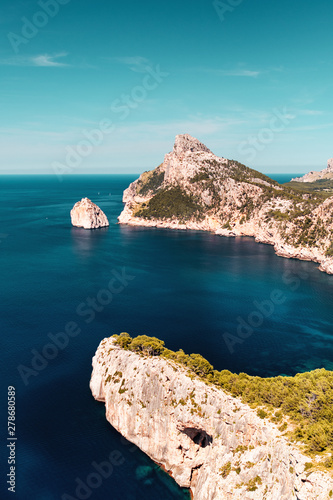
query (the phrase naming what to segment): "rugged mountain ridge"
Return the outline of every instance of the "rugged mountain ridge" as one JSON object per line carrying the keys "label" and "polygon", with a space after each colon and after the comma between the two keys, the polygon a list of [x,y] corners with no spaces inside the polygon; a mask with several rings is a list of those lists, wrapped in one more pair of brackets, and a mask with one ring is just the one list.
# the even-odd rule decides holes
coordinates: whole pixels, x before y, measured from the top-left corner
{"label": "rugged mountain ridge", "polygon": [[123,224],[180,229],[194,229],[211,231],[224,236],[253,236],[259,242],[274,245],[276,253],[280,256],[318,262],[322,271],[333,274],[333,197],[325,199],[320,193],[302,193],[281,185],[266,176],[235,161],[216,156],[208,148],[195,138],[186,134],[177,136],[173,150],[165,156],[164,162],[154,170],[145,172],[124,191],[123,200],[125,207],[117,220]]}
{"label": "rugged mountain ridge", "polygon": [[208,384],[175,362],[156,356],[145,356],[123,349],[116,345],[114,338],[106,338],[100,344],[93,359],[93,370],[90,385],[94,398],[105,403],[107,420],[127,439],[135,444],[170,473],[180,486],[191,488],[194,500],[228,499],[233,500],[328,500],[332,494],[333,482],[329,473],[308,469],[307,465],[311,460],[283,437],[275,424],[266,419],[259,418],[255,410],[213,385]]}
{"label": "rugged mountain ridge", "polygon": [[319,180],[327,179],[328,180],[333,179],[333,158],[332,158],[328,160],[328,167],[318,172],[316,171],[312,171],[308,173],[301,177],[297,177],[291,180],[291,182],[297,182],[310,183],[315,182]]}

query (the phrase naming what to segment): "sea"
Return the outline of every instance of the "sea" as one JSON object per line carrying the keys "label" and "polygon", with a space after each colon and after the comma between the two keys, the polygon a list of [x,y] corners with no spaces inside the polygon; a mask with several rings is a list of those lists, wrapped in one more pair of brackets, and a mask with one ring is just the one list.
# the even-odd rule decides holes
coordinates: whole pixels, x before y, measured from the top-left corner
{"label": "sea", "polygon": [[[169,476],[138,449],[119,435],[106,420],[104,404],[93,399],[89,387],[92,358],[101,340],[116,333],[145,334],[162,338],[170,349],[203,354],[218,370],[226,369],[265,377],[294,374],[318,368],[333,370],[332,296],[333,276],[319,272],[315,263],[284,259],[276,256],[273,247],[255,242],[253,238],[227,238],[204,232],[132,227],[117,224],[117,218],[123,208],[122,192],[137,176],[114,175],[66,176],[2,176],[0,180],[1,358],[0,366],[1,376],[1,466],[0,499],[15,498],[22,500],[148,500],[189,499],[189,492],[178,487]],[[100,206],[110,220],[110,227],[94,231],[71,227],[70,210],[81,197],[88,197]],[[8,435],[7,392],[15,393],[16,415],[14,436]],[[15,495],[8,491],[9,470],[8,457],[14,458],[15,462]],[[66,329],[76,334],[66,337],[68,344],[55,349],[54,342]],[[117,278],[118,292],[110,298],[105,292],[109,282]],[[280,183],[290,180],[291,176],[274,176]],[[112,470],[104,465],[114,457]],[[103,464],[104,476],[97,472]]]}

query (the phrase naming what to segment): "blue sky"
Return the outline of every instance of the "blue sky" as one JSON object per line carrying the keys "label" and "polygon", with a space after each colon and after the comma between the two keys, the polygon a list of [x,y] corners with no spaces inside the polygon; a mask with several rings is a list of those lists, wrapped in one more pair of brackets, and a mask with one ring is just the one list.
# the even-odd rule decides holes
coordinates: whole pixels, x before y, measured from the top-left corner
{"label": "blue sky", "polygon": [[332,32],[333,3],[326,0],[280,0],[274,3],[263,0],[219,0],[215,2],[200,0],[137,1],[89,0],[3,0],[1,4],[0,29],[0,83],[0,173],[136,173],[153,168],[163,161],[164,154],[172,149],[175,135],[185,132],[194,135],[220,156],[236,159],[263,172],[300,172],[325,168],[327,159],[333,156],[333,90]]}

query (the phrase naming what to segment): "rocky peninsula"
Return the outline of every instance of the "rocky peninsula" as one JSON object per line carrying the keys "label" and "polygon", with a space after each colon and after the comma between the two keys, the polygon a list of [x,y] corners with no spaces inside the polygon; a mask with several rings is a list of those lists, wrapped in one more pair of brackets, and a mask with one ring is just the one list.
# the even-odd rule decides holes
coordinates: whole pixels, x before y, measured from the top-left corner
{"label": "rocky peninsula", "polygon": [[76,203],[70,213],[72,225],[78,227],[82,227],[85,229],[93,229],[110,226],[108,220],[106,216],[102,210],[88,198],[82,198],[82,200]]}
{"label": "rocky peninsula", "polygon": [[292,182],[297,182],[310,183],[315,182],[319,180],[332,180],[333,178],[333,158],[332,158],[328,160],[328,164],[326,168],[318,172],[319,171],[312,171],[308,173],[301,177],[297,177],[293,179],[292,178]]}
{"label": "rocky peninsula", "polygon": [[[233,378],[241,377],[226,371],[214,372],[210,364],[198,355],[187,356],[181,351],[174,353],[164,348],[158,339],[144,337],[132,339],[126,334],[120,334],[121,346],[118,338],[106,338],[101,342],[93,359],[93,370],[90,385],[92,393],[96,400],[105,402],[107,421],[127,439],[136,445],[171,475],[180,486],[190,488],[195,500],[329,500],[333,493],[333,477],[316,463],[316,458],[311,458],[301,451],[298,442],[289,440],[284,433],[290,423],[278,412],[270,418],[265,411],[252,408],[238,397],[234,397],[212,383],[214,376],[224,380],[227,373]],[[322,381],[329,372],[319,370],[316,379]],[[333,380],[326,378],[326,390]],[[185,359],[182,364],[178,361]]]}
{"label": "rocky peninsula", "polygon": [[314,261],[320,264],[320,270],[333,274],[333,197],[328,197],[321,193],[300,191],[279,184],[268,177],[235,161],[216,156],[202,143],[187,134],[177,136],[172,151],[166,155],[163,163],[153,170],[144,173],[125,190],[123,195],[124,209],[119,217],[119,223],[142,226],[178,229],[193,229],[210,231],[222,236],[252,236],[259,242],[273,245],[276,253],[283,257]]}

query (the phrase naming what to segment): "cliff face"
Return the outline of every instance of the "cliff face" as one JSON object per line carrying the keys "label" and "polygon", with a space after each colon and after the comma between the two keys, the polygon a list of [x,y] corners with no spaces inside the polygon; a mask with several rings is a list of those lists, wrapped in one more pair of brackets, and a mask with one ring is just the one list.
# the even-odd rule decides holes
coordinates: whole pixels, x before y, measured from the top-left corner
{"label": "cliff face", "polygon": [[273,244],[277,254],[284,257],[315,261],[320,263],[320,269],[333,275],[333,259],[328,251],[331,246],[333,230],[333,197],[324,200],[316,194],[300,193],[286,188],[269,178],[232,160],[218,157],[196,139],[186,134],[177,136],[173,151],[165,156],[164,162],[154,170],[143,174],[124,191],[123,199],[125,206],[118,219],[120,223],[154,227],[166,227],[176,229],[194,229],[211,231],[224,236],[254,236],[258,242]]}
{"label": "cliff face", "polygon": [[191,488],[195,500],[229,499],[234,500],[327,500],[333,487],[332,477],[322,472],[307,472],[305,464],[311,461],[281,435],[276,426],[266,419],[260,419],[255,411],[237,399],[187,373],[185,368],[163,358],[142,356],[115,346],[113,338],[102,341],[93,359],[93,370],[90,385],[94,398],[105,403],[107,420],[127,439],[135,444],[155,461],[163,466],[173,477],[180,486]]}
{"label": "cliff face", "polygon": [[103,211],[88,198],[83,198],[82,200],[76,203],[71,211],[71,219],[72,225],[78,227],[82,227],[85,229],[92,229],[109,226],[109,223],[107,218]]}
{"label": "cliff face", "polygon": [[292,181],[299,182],[305,182],[303,183],[312,182],[316,182],[317,180],[324,179],[333,179],[333,158],[332,158],[328,160],[328,164],[327,168],[323,170],[318,172],[316,171],[312,171],[308,173],[301,177],[299,177],[292,179]]}

